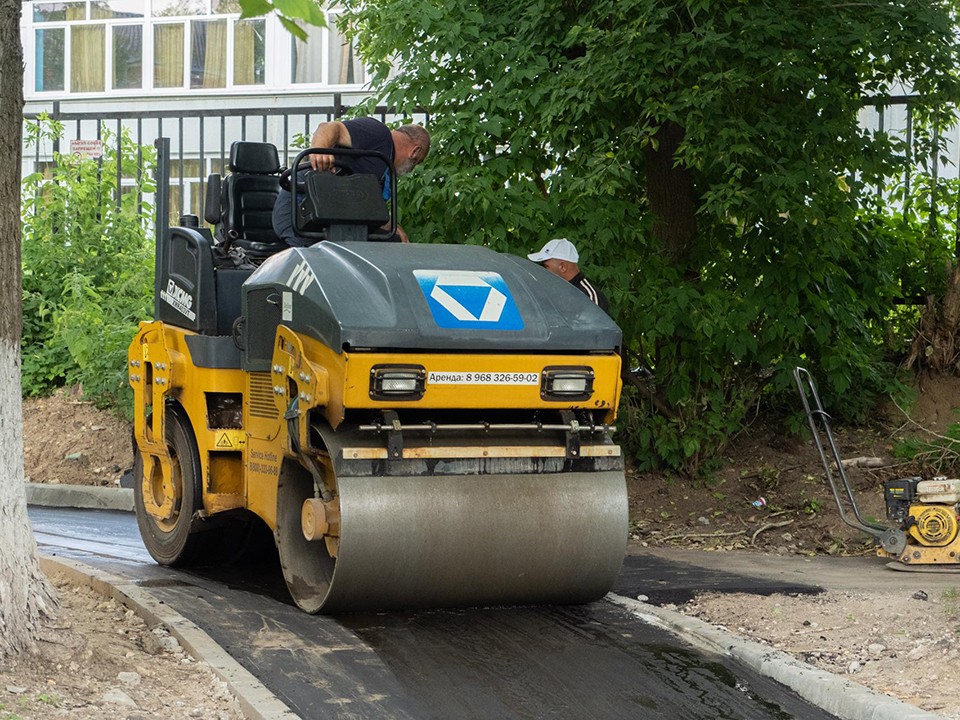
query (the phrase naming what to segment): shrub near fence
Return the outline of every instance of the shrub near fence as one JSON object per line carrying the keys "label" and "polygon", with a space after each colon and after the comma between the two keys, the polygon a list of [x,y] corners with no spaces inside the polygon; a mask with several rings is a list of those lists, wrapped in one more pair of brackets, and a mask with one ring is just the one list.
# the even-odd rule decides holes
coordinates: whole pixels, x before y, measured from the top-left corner
{"label": "shrub near fence", "polygon": [[[81,384],[85,395],[101,406],[133,407],[126,375],[126,352],[139,320],[151,316],[154,248],[148,229],[151,208],[143,200],[143,194],[152,192],[152,170],[156,154],[152,147],[137,147],[125,130],[117,138],[104,128],[103,157],[95,158],[56,152],[49,167],[24,178],[22,187],[23,291],[22,383],[26,395],[43,394],[65,385]],[[29,143],[49,142],[62,136],[63,126],[43,115],[25,124],[25,134]]]}

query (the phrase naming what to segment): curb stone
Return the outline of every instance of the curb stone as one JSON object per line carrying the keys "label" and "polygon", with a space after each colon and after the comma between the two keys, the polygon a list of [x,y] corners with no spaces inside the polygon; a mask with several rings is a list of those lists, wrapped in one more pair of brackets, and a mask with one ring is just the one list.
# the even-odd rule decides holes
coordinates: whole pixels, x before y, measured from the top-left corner
{"label": "curb stone", "polygon": [[25,482],[26,497],[28,505],[52,507],[62,507],[133,512],[133,490],[128,488],[84,486]]}
{"label": "curb stone", "polygon": [[194,659],[205,662],[218,677],[225,683],[240,705],[247,720],[299,720],[299,716],[273,694],[252,674],[233,658],[200,628],[165,604],[160,602],[136,583],[72,560],[40,556],[41,569],[48,575],[61,574],[72,582],[87,586],[98,592],[119,602],[134,612],[151,627],[163,626]]}
{"label": "curb stone", "polygon": [[759,643],[740,638],[724,630],[693,617],[611,593],[605,598],[628,610],[644,621],[664,629],[707,651],[732,658],[762,675],[776,681],[792,690],[809,702],[843,720],[943,720],[939,716],[803,662],[785,653]]}

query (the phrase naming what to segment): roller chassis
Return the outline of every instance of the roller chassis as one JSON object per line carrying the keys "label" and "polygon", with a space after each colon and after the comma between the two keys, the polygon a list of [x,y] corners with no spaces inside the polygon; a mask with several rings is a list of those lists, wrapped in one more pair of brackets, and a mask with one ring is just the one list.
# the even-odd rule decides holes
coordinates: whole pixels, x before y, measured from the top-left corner
{"label": "roller chassis", "polygon": [[[370,608],[540,602],[585,602],[605,595],[619,570],[626,544],[627,512],[622,456],[612,437],[620,388],[619,331],[609,318],[566,283],[527,261],[463,246],[404,246],[347,240],[269,253],[257,269],[215,268],[213,235],[190,227],[170,228],[158,244],[157,287],[184,286],[194,319],[158,299],[157,320],[142,323],[130,347],[130,380],[135,396],[135,434],[138,447],[137,513],[145,544],[158,563],[174,565],[220,562],[258,522],[272,530],[291,597],[308,613]],[[499,302],[504,329],[467,309],[476,289],[488,292],[484,313]],[[458,291],[467,299],[449,318],[450,293]],[[335,223],[320,231],[356,238],[356,228],[344,230]],[[389,394],[393,385],[413,388],[409,394]],[[579,394],[561,390],[580,382]]]}

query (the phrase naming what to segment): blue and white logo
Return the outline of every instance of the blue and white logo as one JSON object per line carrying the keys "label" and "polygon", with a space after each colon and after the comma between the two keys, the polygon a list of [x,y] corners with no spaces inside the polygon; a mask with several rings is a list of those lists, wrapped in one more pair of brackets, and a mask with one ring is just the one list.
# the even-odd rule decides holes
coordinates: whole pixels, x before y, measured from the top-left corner
{"label": "blue and white logo", "polygon": [[414,274],[427,301],[437,325],[442,328],[463,328],[493,330],[521,330],[525,326],[505,281],[498,273],[477,271],[441,270],[415,270]]}

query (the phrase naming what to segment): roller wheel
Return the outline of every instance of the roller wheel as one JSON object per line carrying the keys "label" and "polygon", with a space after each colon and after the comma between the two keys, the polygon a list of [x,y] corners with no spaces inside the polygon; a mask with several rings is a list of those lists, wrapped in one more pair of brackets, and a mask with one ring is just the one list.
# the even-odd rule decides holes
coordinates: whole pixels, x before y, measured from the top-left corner
{"label": "roller wheel", "polygon": [[322,607],[329,591],[336,562],[329,554],[325,542],[310,542],[304,537],[301,521],[301,509],[305,500],[314,496],[314,487],[311,475],[299,465],[289,461],[284,463],[279,479],[277,512],[275,536],[284,578],[291,596],[299,608],[307,613],[316,614]]}
{"label": "roller wheel", "polygon": [[[193,531],[193,516],[201,506],[201,468],[197,445],[192,429],[184,411],[170,407],[166,411],[165,433],[167,446],[171,459],[170,477],[165,478],[159,463],[151,463],[145,468],[144,458],[138,450],[135,455],[134,470],[134,498],[138,524],[143,541],[151,556],[161,565],[182,566],[194,564],[203,558],[200,533]],[[156,516],[159,507],[163,516]],[[148,511],[148,505],[154,512]]]}

